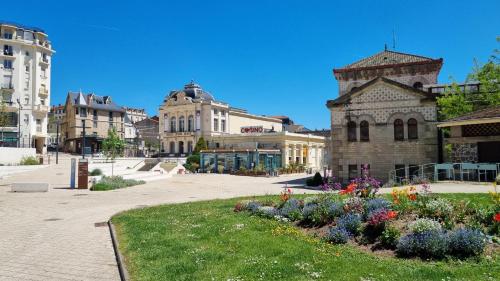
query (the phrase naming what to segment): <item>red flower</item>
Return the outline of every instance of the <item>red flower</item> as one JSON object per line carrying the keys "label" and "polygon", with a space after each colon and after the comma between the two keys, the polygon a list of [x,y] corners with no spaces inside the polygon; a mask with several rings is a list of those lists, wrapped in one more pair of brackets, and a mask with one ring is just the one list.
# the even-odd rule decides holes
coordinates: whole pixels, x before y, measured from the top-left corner
{"label": "red flower", "polygon": [[415,201],[417,197],[417,195],[415,194],[409,194],[408,197],[411,201]]}
{"label": "red flower", "polygon": [[389,219],[391,219],[396,218],[398,213],[395,211],[388,211],[388,215],[387,213]]}
{"label": "red flower", "polygon": [[493,219],[495,220],[493,221],[500,222],[500,213],[496,213],[498,214],[495,214]]}

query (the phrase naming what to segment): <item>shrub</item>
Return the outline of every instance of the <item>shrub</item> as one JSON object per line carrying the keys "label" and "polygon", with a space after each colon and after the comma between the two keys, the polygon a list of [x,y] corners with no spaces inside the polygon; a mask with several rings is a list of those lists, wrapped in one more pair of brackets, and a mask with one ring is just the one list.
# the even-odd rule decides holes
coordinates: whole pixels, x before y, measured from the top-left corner
{"label": "shrub", "polygon": [[401,233],[397,228],[390,226],[386,228],[385,229],[380,236],[380,241],[382,246],[389,249],[395,249],[398,243],[398,241],[401,235]]}
{"label": "shrub", "polygon": [[103,174],[102,172],[103,171],[98,168],[95,168],[97,169],[93,169],[90,173],[90,176],[99,176]]}
{"label": "shrub", "polygon": [[361,219],[359,215],[353,213],[349,213],[344,215],[337,220],[337,226],[341,228],[345,228],[347,231],[353,235],[357,235],[359,233],[361,225]]}
{"label": "shrub", "polygon": [[124,179],[120,176],[110,176],[112,177],[103,176],[101,180],[91,188],[91,190],[96,191],[101,191],[112,190],[127,187],[146,183],[144,181],[140,181],[131,179]]}
{"label": "shrub", "polygon": [[283,205],[280,211],[281,215],[285,217],[289,218],[292,220],[300,220],[301,216],[301,205],[300,201],[294,198],[287,200]]}
{"label": "shrub", "polygon": [[401,256],[408,257],[435,258],[443,258],[447,254],[449,245],[449,239],[447,234],[441,231],[425,231],[423,232],[415,233],[411,233],[407,235],[402,237],[399,241],[396,247],[396,253]]}
{"label": "shrub", "polygon": [[302,212],[302,214],[303,222],[307,224],[320,225],[321,225],[325,224],[328,220],[328,214],[326,209],[324,205],[317,203],[311,203],[304,205]]}
{"label": "shrub", "polygon": [[486,245],[486,241],[485,236],[480,230],[474,229],[460,228],[450,234],[450,250],[453,256],[462,257],[478,256],[483,252]]}
{"label": "shrub", "polygon": [[306,181],[306,185],[309,186],[316,187],[322,184],[323,183],[323,179],[320,173],[318,172],[316,172],[314,176],[315,177],[309,178]]}
{"label": "shrub", "polygon": [[273,218],[280,213],[278,211],[276,208],[269,206],[260,206],[259,208],[258,206],[256,213],[260,216],[267,218]]}
{"label": "shrub", "polygon": [[447,200],[443,198],[436,198],[436,199],[428,201],[420,210],[422,215],[424,216],[443,219],[448,218],[452,215],[453,211],[453,207],[451,203]]}
{"label": "shrub", "polygon": [[342,204],[338,202],[336,202],[330,201],[325,204],[327,209],[327,212],[330,218],[336,218],[342,216],[344,213],[344,209]]}
{"label": "shrub", "polygon": [[364,205],[363,199],[362,199],[358,197],[350,197],[343,200],[345,213],[346,212],[353,212],[361,214],[364,210],[364,208],[363,203]]}
{"label": "shrub", "polygon": [[411,233],[421,233],[431,231],[440,231],[442,228],[439,222],[436,221],[431,219],[425,218],[420,218],[422,219],[418,219],[414,222],[409,224],[409,229]]}
{"label": "shrub", "polygon": [[261,205],[259,202],[255,201],[252,201],[247,204],[246,209],[252,213],[256,213],[259,207],[261,207]]}
{"label": "shrub", "polygon": [[374,199],[370,199],[365,202],[365,212],[366,214],[370,214],[373,211],[381,209],[390,209],[391,205],[391,204],[387,199],[381,198],[372,198]]}
{"label": "shrub", "polygon": [[40,163],[40,161],[34,156],[25,156],[24,158],[23,156],[20,162],[20,165],[39,165]]}
{"label": "shrub", "polygon": [[332,227],[327,235],[326,239],[331,242],[335,244],[346,244],[350,237],[350,233],[345,228],[336,226],[338,227]]}

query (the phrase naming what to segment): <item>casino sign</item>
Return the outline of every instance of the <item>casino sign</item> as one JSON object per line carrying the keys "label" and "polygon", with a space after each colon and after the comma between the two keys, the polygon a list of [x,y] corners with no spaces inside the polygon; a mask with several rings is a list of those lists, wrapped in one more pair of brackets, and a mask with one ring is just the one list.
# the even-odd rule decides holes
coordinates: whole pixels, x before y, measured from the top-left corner
{"label": "casino sign", "polygon": [[263,126],[243,126],[245,127],[241,127],[241,133],[244,134],[248,134],[263,133],[264,131]]}

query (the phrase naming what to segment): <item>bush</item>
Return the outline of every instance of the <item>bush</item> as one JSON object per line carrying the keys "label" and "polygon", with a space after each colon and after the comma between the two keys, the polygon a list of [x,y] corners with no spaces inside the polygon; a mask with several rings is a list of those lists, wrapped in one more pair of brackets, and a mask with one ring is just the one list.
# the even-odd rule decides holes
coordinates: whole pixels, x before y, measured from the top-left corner
{"label": "bush", "polygon": [[20,162],[20,165],[39,165],[40,163],[39,159],[38,159],[34,156],[25,156],[24,158],[23,156]]}
{"label": "bush", "polygon": [[443,198],[436,198],[436,199],[428,201],[420,210],[422,215],[428,217],[444,219],[448,218],[452,215],[453,211],[453,207],[451,203],[447,200]]}
{"label": "bush", "polygon": [[260,216],[267,218],[273,218],[277,215],[279,215],[279,213],[277,209],[273,207],[269,206],[260,206],[259,208],[258,206],[256,213]]}
{"label": "bush", "polygon": [[344,213],[343,205],[341,203],[335,202],[329,201],[331,202],[326,203],[327,211],[330,218],[336,218],[342,216]]}
{"label": "bush", "polygon": [[90,176],[99,176],[103,174],[102,172],[103,171],[98,168],[95,168],[97,169],[93,169],[90,173]]}
{"label": "bush", "polygon": [[332,227],[327,235],[326,239],[331,242],[335,244],[343,244],[347,243],[350,237],[350,233],[345,228],[341,227]]}
{"label": "bush", "polygon": [[252,201],[247,204],[246,209],[252,213],[256,213],[261,205],[260,203],[255,201]]}
{"label": "bush", "polygon": [[302,213],[303,223],[315,225],[324,225],[328,220],[328,214],[326,209],[324,205],[317,203],[310,203],[305,205],[302,211]]}
{"label": "bush", "polygon": [[431,231],[440,231],[442,228],[439,222],[436,221],[431,219],[425,218],[420,218],[422,219],[418,219],[414,222],[409,224],[409,229],[411,233],[421,233]]}
{"label": "bush", "polygon": [[398,243],[396,247],[396,253],[401,256],[408,257],[435,258],[443,258],[447,254],[449,245],[449,239],[447,234],[441,231],[424,231],[426,232],[411,233],[401,238]]}
{"label": "bush", "polygon": [[364,200],[358,197],[350,197],[345,199],[344,198],[343,204],[344,202],[344,210],[347,212],[353,212],[357,213],[362,214],[364,210]]}
{"label": "bush", "polygon": [[322,184],[323,183],[323,179],[320,173],[318,172],[316,172],[314,176],[315,177],[309,178],[306,181],[306,185],[309,186],[316,187]]}
{"label": "bush", "polygon": [[359,233],[361,225],[361,219],[359,215],[353,213],[349,213],[344,215],[337,220],[337,225],[338,227],[346,229],[349,233],[353,235],[357,235]]}
{"label": "bush", "polygon": [[398,241],[401,235],[401,233],[397,228],[390,226],[384,230],[380,236],[380,242],[383,247],[390,249],[395,249],[398,243]]}
{"label": "bush", "polygon": [[139,181],[131,179],[124,179],[120,176],[110,176],[112,177],[103,176],[101,180],[98,183],[91,187],[91,190],[96,191],[101,191],[112,190],[127,187],[146,183],[143,181]]}
{"label": "bush", "polygon": [[486,241],[485,236],[480,230],[474,229],[460,228],[450,234],[450,248],[451,254],[455,256],[465,258],[463,257],[478,256],[483,252],[486,245]]}
{"label": "bush", "polygon": [[285,217],[289,218],[292,220],[300,220],[301,216],[301,205],[300,201],[294,198],[287,200],[283,205],[280,211],[281,215]]}
{"label": "bush", "polygon": [[390,209],[391,205],[391,201],[390,203],[387,199],[381,198],[374,198],[366,201],[365,204],[364,209],[365,207],[365,213],[368,215],[372,212],[376,210],[383,209]]}

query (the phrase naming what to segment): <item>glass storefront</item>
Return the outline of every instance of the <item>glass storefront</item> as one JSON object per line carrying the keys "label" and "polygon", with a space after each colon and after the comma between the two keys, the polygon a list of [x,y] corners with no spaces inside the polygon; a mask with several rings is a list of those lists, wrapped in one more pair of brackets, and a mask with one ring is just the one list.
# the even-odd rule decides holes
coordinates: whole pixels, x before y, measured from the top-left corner
{"label": "glass storefront", "polygon": [[227,151],[223,150],[219,151],[215,150],[213,151],[206,151],[201,153],[200,158],[200,168],[202,172],[224,173],[228,173],[244,169],[250,170],[253,169],[257,169],[272,173],[282,166],[281,152],[278,150],[266,150],[244,151]]}

